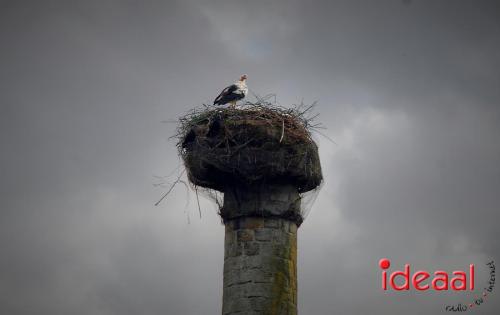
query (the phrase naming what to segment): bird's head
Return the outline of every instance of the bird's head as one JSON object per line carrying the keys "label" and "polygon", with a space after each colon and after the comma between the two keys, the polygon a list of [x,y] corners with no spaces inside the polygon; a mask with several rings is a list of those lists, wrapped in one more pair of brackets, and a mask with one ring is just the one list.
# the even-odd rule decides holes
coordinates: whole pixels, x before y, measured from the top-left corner
{"label": "bird's head", "polygon": [[241,74],[240,81],[245,81],[247,79],[247,75],[246,74],[243,74],[242,76]]}

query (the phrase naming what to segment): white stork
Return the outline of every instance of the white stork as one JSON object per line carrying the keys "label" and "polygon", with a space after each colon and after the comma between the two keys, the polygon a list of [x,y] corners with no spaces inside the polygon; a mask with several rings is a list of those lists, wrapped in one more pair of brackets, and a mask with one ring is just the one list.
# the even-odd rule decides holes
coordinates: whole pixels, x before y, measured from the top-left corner
{"label": "white stork", "polygon": [[237,101],[243,99],[246,95],[248,93],[248,89],[246,83],[247,75],[243,74],[238,81],[231,85],[225,88],[217,97],[214,101],[213,105],[223,105],[229,103],[231,108],[235,108]]}

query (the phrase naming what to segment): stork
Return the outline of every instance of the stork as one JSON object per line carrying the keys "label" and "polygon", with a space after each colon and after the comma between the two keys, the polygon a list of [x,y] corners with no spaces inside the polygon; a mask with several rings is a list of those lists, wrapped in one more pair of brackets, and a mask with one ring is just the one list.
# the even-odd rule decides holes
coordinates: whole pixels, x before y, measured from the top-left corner
{"label": "stork", "polygon": [[230,103],[230,108],[236,108],[236,102],[244,98],[248,92],[248,89],[246,83],[247,75],[243,74],[238,81],[222,90],[222,91],[217,97],[214,101],[213,105],[222,105]]}

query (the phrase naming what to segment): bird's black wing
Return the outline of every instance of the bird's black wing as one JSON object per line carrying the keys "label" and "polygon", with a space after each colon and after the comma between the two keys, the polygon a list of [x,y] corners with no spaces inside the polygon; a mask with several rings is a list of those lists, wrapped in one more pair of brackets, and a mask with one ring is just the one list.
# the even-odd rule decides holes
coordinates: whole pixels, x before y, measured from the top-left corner
{"label": "bird's black wing", "polygon": [[214,101],[213,105],[221,105],[226,104],[223,102],[223,98],[228,95],[232,93],[238,89],[238,87],[236,84],[232,84],[224,89],[217,97]]}

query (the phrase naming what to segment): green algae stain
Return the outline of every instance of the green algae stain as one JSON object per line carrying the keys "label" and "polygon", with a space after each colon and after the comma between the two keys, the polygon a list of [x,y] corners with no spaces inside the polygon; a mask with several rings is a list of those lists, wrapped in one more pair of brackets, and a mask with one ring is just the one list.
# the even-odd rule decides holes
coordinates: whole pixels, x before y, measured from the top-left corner
{"label": "green algae stain", "polygon": [[272,269],[275,270],[273,284],[271,290],[271,297],[270,306],[265,314],[272,315],[282,314],[293,315],[297,315],[296,304],[296,297],[297,289],[296,285],[297,281],[296,276],[296,266],[297,244],[293,235],[287,238],[286,243],[284,247],[290,249],[286,251],[288,257],[274,257],[272,260]]}

